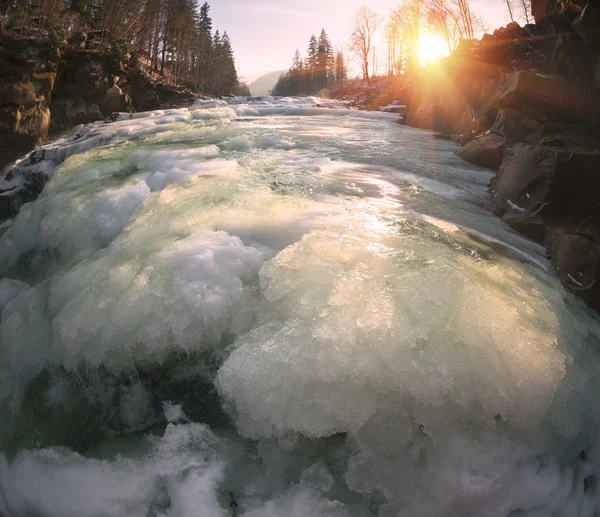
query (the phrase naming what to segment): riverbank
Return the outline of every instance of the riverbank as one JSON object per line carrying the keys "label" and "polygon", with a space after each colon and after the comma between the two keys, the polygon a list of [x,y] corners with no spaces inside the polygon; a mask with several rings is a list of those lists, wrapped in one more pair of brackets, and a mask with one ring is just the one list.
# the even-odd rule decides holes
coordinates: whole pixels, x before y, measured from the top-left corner
{"label": "riverbank", "polygon": [[[514,229],[545,246],[563,284],[581,296],[597,311],[600,306],[600,179],[597,174],[600,164],[600,102],[597,84],[587,76],[593,62],[581,64],[582,70],[564,69],[555,57],[570,51],[550,25],[521,27],[511,24],[446,60],[424,70],[413,79],[412,93],[406,103],[409,107],[405,122],[409,125],[461,136],[461,147],[456,154],[467,161],[493,170],[497,173],[490,185],[490,198],[487,208]],[[587,49],[592,61],[597,43],[590,40]]]}
{"label": "riverbank", "polygon": [[403,78],[381,78],[362,89],[357,85],[349,92],[334,92],[336,98],[351,98],[357,107],[365,109],[381,109],[399,112],[408,126],[435,131],[462,144],[456,154],[464,160],[497,172],[489,187],[490,199],[485,206],[515,230],[545,246],[561,280],[570,290],[580,295],[596,310],[600,309],[600,179],[597,174],[600,166],[600,76],[593,71],[600,70],[600,44],[596,31],[591,30],[600,20],[600,12],[593,5],[576,20],[569,9],[559,11],[555,2],[550,2],[544,24],[521,27],[514,22],[474,42],[464,42],[452,56]]}
{"label": "riverbank", "polygon": [[[0,183],[0,221],[15,215],[23,204],[37,198],[48,178],[43,174],[35,174],[16,182],[12,181],[14,173],[7,168],[18,159],[39,147],[49,138],[82,125],[102,120],[109,122],[130,113],[190,105],[198,96],[186,88],[166,83],[150,73],[142,62],[134,59],[126,52],[119,52],[111,47],[96,45],[91,40],[85,49],[72,45],[52,46],[45,40],[13,36],[5,32],[0,39],[0,171],[4,169]],[[43,151],[31,155],[31,165],[43,161]]]}

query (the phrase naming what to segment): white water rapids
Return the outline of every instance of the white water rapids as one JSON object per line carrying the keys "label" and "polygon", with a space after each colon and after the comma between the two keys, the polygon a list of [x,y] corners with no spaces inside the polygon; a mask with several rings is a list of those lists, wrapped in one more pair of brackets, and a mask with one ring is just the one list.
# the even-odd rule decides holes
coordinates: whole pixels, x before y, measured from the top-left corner
{"label": "white water rapids", "polygon": [[590,517],[600,514],[600,404],[599,319],[562,288],[538,246],[522,238],[481,208],[491,173],[453,157],[455,144],[398,124],[394,115],[358,112],[312,99],[270,99],[147,113],[82,127],[47,147],[47,160],[28,169],[42,168],[53,175],[39,199],[26,205],[0,241],[0,512],[1,517],[224,517],[231,514],[230,491],[242,517]]}

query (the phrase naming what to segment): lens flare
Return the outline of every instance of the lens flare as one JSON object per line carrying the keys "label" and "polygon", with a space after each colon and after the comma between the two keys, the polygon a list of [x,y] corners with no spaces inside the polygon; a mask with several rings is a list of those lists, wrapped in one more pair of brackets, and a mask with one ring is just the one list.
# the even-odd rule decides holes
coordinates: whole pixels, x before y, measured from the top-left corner
{"label": "lens flare", "polygon": [[426,66],[427,64],[438,60],[449,55],[448,44],[441,36],[425,32],[420,34],[419,41],[419,50],[421,66]]}

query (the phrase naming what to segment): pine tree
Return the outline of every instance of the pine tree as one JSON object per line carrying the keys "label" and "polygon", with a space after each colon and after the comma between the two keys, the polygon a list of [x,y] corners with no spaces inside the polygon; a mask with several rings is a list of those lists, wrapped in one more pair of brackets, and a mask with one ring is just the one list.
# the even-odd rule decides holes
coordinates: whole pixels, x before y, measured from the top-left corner
{"label": "pine tree", "polygon": [[323,29],[320,35],[318,42],[316,61],[315,82],[315,87],[317,92],[322,89],[326,89],[328,86],[330,72],[334,66],[334,62],[333,49],[330,41],[324,29]]}
{"label": "pine tree", "polygon": [[338,51],[336,56],[335,71],[335,79],[336,87],[340,88],[344,88],[347,76],[347,70],[343,53],[340,51]]}
{"label": "pine tree", "polygon": [[151,73],[161,73],[164,81],[183,84],[197,91],[212,94],[222,94],[244,90],[238,79],[231,42],[228,35],[216,31],[213,38],[213,24],[210,14],[210,5],[205,1],[200,7],[197,0],[0,0],[3,16],[0,22],[0,30],[16,31],[19,36],[32,35],[44,37],[57,27],[66,27],[67,36],[83,31],[88,33],[87,39],[79,39],[77,44],[92,49],[102,50],[111,59],[121,60],[131,51],[149,65]]}
{"label": "pine tree", "polygon": [[209,15],[210,5],[206,2],[200,7],[198,27],[200,31],[204,31],[210,34],[212,30],[212,20]]}
{"label": "pine tree", "polygon": [[316,92],[317,57],[318,53],[318,41],[313,34],[310,39],[308,48],[305,67],[306,71],[307,85],[307,92],[310,96]]}

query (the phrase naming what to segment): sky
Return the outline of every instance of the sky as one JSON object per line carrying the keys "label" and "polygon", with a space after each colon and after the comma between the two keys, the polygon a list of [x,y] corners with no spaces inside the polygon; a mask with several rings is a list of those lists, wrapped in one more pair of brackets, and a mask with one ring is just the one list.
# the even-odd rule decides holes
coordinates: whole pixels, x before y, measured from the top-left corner
{"label": "sky", "polygon": [[[401,0],[214,0],[209,0],[214,27],[222,32],[227,31],[232,41],[238,72],[243,78],[252,79],[264,72],[288,69],[297,47],[304,56],[311,34],[318,36],[322,28],[326,30],[334,46],[338,47],[346,44],[354,12],[361,4],[365,4],[386,18],[391,10],[398,5]],[[480,14],[488,28],[492,30],[509,22],[505,0],[471,0],[471,5],[474,12]],[[384,33],[383,27],[378,30],[376,45],[384,52]]]}

